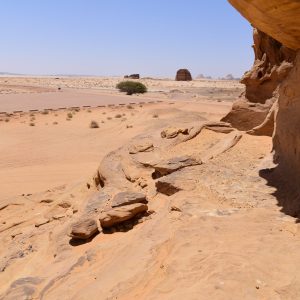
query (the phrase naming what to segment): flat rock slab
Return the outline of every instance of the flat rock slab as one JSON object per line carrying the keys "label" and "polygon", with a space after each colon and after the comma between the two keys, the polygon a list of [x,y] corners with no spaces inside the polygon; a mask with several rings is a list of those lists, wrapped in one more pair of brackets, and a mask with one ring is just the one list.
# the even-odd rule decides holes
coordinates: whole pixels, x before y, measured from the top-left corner
{"label": "flat rock slab", "polygon": [[136,154],[140,152],[148,152],[153,151],[154,147],[152,142],[148,141],[144,141],[144,142],[137,143],[130,146],[129,145],[128,151],[129,149],[129,154]]}
{"label": "flat rock slab", "polygon": [[89,218],[88,219],[80,220],[72,225],[71,232],[71,234],[70,234],[73,239],[80,239],[84,240],[88,239],[94,235],[99,232],[96,220]]}
{"label": "flat rock slab", "polygon": [[100,223],[103,229],[104,228],[109,228],[115,225],[131,219],[138,215],[138,214],[147,212],[148,208],[149,207],[145,204],[141,203],[138,203],[134,204],[118,207],[101,214],[99,218]]}
{"label": "flat rock slab", "polygon": [[153,177],[157,177],[156,178],[167,175],[183,168],[191,166],[201,165],[202,163],[201,159],[192,157],[187,155],[185,156],[177,157],[166,160],[164,160],[152,166],[155,170],[156,176]]}
{"label": "flat rock slab", "polygon": [[112,205],[111,205],[113,208],[127,205],[138,203],[142,203],[147,204],[148,202],[146,197],[147,196],[141,193],[131,192],[121,192],[117,194],[116,194],[113,199],[112,201]]}

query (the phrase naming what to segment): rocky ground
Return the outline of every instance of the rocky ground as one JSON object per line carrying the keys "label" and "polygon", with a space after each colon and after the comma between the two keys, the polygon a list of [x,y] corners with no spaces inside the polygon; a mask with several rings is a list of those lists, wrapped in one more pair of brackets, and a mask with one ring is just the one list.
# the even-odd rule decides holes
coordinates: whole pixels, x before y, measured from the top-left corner
{"label": "rocky ground", "polygon": [[[0,204],[0,254],[0,299],[183,299],[296,299],[300,297],[298,266],[300,259],[297,249],[300,245],[299,226],[296,219],[283,213],[274,194],[276,190],[266,180],[274,167],[270,160],[271,138],[252,136],[232,128],[229,124],[217,121],[230,110],[230,103],[214,101],[200,102],[188,102],[176,101],[174,105],[167,102],[118,107],[87,109],[43,113],[12,115],[8,122],[1,122],[0,130],[4,140],[1,145],[2,183],[8,178]],[[89,128],[90,120],[96,120],[101,128]],[[27,181],[27,185],[20,187],[18,183]]]}

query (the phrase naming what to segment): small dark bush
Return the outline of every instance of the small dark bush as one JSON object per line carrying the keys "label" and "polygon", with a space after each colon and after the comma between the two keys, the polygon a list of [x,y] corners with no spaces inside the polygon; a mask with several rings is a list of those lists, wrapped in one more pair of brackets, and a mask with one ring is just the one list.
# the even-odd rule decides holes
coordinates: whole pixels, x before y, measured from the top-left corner
{"label": "small dark bush", "polygon": [[128,96],[129,95],[143,93],[147,93],[147,89],[145,85],[139,82],[129,81],[124,81],[119,83],[118,83],[116,87],[118,89],[122,92],[126,92]]}

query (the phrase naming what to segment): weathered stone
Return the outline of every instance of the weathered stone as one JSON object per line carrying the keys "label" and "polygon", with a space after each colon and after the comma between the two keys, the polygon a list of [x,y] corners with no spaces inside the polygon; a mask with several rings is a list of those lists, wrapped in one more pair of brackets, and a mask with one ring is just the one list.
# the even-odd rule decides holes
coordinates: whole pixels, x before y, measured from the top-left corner
{"label": "weathered stone", "polygon": [[111,205],[113,208],[116,207],[128,205],[136,203],[142,203],[146,204],[148,202],[145,195],[141,193],[131,192],[122,192],[117,194],[116,194],[112,201],[112,205]]}
{"label": "weathered stone", "polygon": [[104,206],[109,200],[110,198],[106,193],[102,192],[99,192],[89,198],[86,205],[85,209],[85,213],[87,214],[91,214],[98,213]]}
{"label": "weathered stone", "polygon": [[[287,77],[290,71],[293,66],[293,62],[295,58],[295,51],[284,46],[276,40],[257,29],[254,29],[253,34],[254,43],[255,61],[251,70],[245,73],[241,81],[246,87],[245,91],[241,96],[239,100],[234,103],[231,112],[221,120],[231,123],[234,128],[247,131],[264,123],[271,109],[278,98],[278,87]],[[271,136],[274,128],[274,122],[268,122],[268,130],[262,130],[258,132]],[[252,134],[254,134],[258,131],[253,131]]]}
{"label": "weathered stone", "polygon": [[80,239],[84,240],[88,239],[94,235],[99,232],[96,220],[89,218],[88,219],[80,220],[72,225],[70,236],[74,239]]}
{"label": "weathered stone", "polygon": [[153,148],[153,143],[149,141],[143,141],[139,143],[138,142],[130,146],[129,149],[128,148],[130,154],[135,154],[140,152],[153,151],[154,147]]}
{"label": "weathered stone", "polygon": [[177,157],[166,160],[160,161],[159,163],[155,164],[152,166],[155,170],[154,174],[153,175],[154,178],[158,178],[174,172],[180,169],[191,166],[199,165],[203,164],[200,158],[197,158],[186,155],[186,156]]}
{"label": "weathered stone", "polygon": [[296,0],[267,0],[269,1],[261,0],[229,0],[230,3],[247,19],[251,22],[251,24],[280,42],[286,46],[295,50],[300,48],[300,3]]}
{"label": "weathered stone", "polygon": [[189,133],[189,128],[183,128],[169,127],[165,129],[161,132],[161,137],[164,138],[171,139],[177,137],[180,133],[186,135]]}
{"label": "weathered stone", "polygon": [[115,208],[106,212],[102,213],[100,217],[99,216],[100,223],[103,228],[109,228],[115,225],[131,219],[135,217],[137,215],[141,213],[145,213],[148,209],[148,205],[140,203],[135,203],[137,204],[134,204],[118,207]]}

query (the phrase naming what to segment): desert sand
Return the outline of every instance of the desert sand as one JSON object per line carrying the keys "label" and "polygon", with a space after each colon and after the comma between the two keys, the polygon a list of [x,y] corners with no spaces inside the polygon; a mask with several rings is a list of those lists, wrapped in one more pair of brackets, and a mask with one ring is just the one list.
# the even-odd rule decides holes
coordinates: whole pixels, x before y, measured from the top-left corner
{"label": "desert sand", "polygon": [[[297,250],[300,245],[299,226],[292,217],[282,213],[274,194],[275,190],[263,176],[272,165],[270,154],[272,142],[269,136],[253,136],[218,121],[230,111],[232,103],[239,97],[242,87],[238,82],[210,81],[177,82],[170,80],[145,79],[150,92],[141,96],[124,96],[114,89],[117,78],[1,78],[0,106],[2,110],[0,126],[0,177],[1,187],[0,210],[1,223],[0,228],[0,291],[1,299],[142,299],[191,299],[295,299],[299,296],[298,267],[300,256]],[[102,231],[99,226],[109,219],[98,215],[112,213],[109,207],[114,207],[115,196],[124,191],[137,191],[146,196],[147,204],[130,204],[148,211],[133,222],[118,224]],[[76,236],[74,223],[97,217],[97,224],[78,230],[84,235],[94,226],[93,233],[89,238],[78,240],[69,235]],[[100,128],[90,128],[91,121],[96,121]]]}

